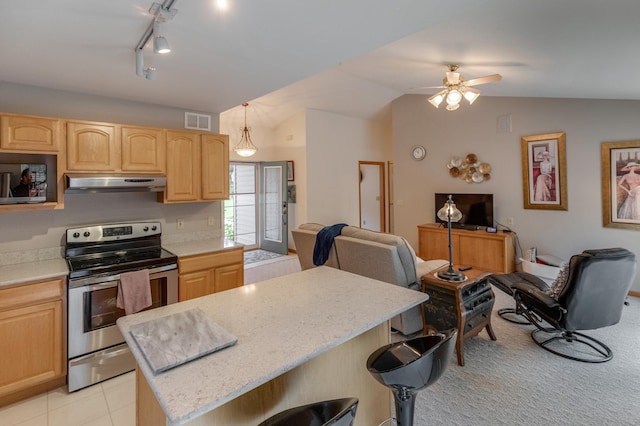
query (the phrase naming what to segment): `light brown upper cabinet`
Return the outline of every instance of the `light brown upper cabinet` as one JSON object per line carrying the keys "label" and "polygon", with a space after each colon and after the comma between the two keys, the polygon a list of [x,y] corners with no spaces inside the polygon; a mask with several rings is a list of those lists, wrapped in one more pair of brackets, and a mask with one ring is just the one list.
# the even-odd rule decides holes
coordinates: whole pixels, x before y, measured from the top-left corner
{"label": "light brown upper cabinet", "polygon": [[35,151],[38,152],[49,152],[53,153],[58,152],[60,146],[63,140],[63,125],[61,120],[49,118],[11,114],[2,114],[0,117],[0,148],[4,150],[27,152]]}
{"label": "light brown upper cabinet", "polygon": [[163,202],[191,202],[219,200],[228,198],[229,192],[229,157],[228,150],[229,144],[227,135],[209,134],[181,131],[167,131],[167,186],[164,194],[159,194],[159,200]]}
{"label": "light brown upper cabinet", "polygon": [[201,144],[202,193],[201,195],[203,200],[220,200],[229,198],[229,136],[217,134],[203,134]]}
{"label": "light brown upper cabinet", "polygon": [[99,172],[103,171],[145,173],[164,173],[165,169],[166,144],[165,129],[102,123],[67,121],[67,170],[74,171]]}
{"label": "light brown upper cabinet", "polygon": [[67,121],[67,170],[72,171],[118,171],[121,165],[120,154],[120,136],[116,130],[116,124],[73,121]]}
{"label": "light brown upper cabinet", "polygon": [[166,133],[164,129],[138,127],[122,126],[121,137],[121,157],[122,171],[131,172],[165,172],[166,140]]}

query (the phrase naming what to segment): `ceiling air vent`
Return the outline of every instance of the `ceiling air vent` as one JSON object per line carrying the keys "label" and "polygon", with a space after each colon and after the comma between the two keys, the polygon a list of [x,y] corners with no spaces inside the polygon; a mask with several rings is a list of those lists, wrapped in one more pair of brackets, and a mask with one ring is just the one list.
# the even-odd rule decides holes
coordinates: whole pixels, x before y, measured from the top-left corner
{"label": "ceiling air vent", "polygon": [[187,129],[202,130],[211,131],[211,115],[200,114],[191,112],[185,112],[185,123],[184,127]]}

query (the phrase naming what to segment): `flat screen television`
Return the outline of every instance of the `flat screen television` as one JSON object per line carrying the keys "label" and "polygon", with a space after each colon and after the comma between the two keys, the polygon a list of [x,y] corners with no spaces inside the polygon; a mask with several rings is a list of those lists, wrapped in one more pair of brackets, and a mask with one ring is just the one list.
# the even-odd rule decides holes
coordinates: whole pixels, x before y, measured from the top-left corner
{"label": "flat screen television", "polygon": [[493,215],[493,194],[446,193],[435,193],[435,219],[436,223],[447,223],[437,218],[437,213],[444,205],[450,194],[454,202],[462,214],[462,219],[456,223],[452,223],[452,227],[456,226],[461,227],[472,228],[480,226],[485,227],[492,227],[494,222]]}

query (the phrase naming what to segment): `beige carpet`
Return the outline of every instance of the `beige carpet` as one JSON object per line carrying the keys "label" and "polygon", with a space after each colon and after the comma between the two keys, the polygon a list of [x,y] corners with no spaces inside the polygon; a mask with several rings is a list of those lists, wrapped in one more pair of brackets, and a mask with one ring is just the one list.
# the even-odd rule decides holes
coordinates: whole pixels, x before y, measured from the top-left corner
{"label": "beige carpet", "polygon": [[522,326],[503,321],[496,313],[498,308],[512,306],[514,300],[497,289],[492,322],[498,341],[491,341],[485,331],[464,343],[465,367],[459,367],[454,354],[447,369],[438,382],[431,387],[420,391],[416,404],[415,426],[441,425],[640,425],[640,298],[630,298],[630,306],[625,306],[622,321],[614,326],[584,333],[604,341],[614,351],[614,359],[604,364],[588,364],[564,359],[539,348],[530,338],[531,326]]}

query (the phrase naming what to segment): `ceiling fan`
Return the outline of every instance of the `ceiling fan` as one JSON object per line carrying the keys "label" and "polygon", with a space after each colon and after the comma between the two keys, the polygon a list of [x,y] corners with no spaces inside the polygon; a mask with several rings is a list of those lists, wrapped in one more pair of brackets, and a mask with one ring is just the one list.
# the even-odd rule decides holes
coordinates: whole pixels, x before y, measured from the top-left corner
{"label": "ceiling fan", "polygon": [[420,87],[416,89],[439,88],[445,89],[430,97],[428,101],[437,108],[445,100],[447,104],[446,109],[452,111],[458,109],[463,96],[471,104],[479,97],[480,91],[469,86],[474,86],[499,81],[503,78],[500,74],[494,74],[465,81],[460,73],[457,72],[459,65],[455,64],[449,64],[442,86]]}

